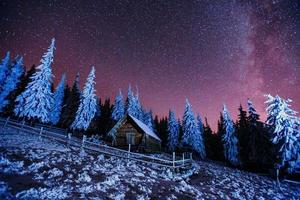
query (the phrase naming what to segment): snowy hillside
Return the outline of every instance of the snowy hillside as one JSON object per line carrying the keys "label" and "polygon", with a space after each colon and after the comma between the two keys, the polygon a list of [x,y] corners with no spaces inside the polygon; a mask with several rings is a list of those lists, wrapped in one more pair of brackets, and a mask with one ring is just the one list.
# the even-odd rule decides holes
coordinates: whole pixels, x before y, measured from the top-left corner
{"label": "snowy hillside", "polygon": [[177,175],[173,176],[171,172],[165,169],[150,167],[146,165],[142,165],[129,161],[106,157],[102,155],[90,155],[75,148],[69,149],[64,145],[44,139],[39,140],[38,137],[24,133],[19,133],[13,129],[0,130],[0,199],[52,199],[299,199],[300,191],[300,186],[283,183],[280,191],[277,187],[275,183],[272,179],[232,169],[207,162],[199,162],[196,171],[193,175],[189,176],[190,172],[187,172],[181,176]]}

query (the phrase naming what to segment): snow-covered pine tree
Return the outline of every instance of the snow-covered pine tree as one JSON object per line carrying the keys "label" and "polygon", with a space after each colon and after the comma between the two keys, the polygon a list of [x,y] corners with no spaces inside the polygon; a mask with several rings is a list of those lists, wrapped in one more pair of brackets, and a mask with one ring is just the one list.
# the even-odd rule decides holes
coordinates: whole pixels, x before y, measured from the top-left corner
{"label": "snow-covered pine tree", "polygon": [[183,133],[182,142],[183,145],[187,145],[192,146],[193,140],[192,141],[192,136],[196,130],[197,127],[195,123],[194,115],[191,109],[191,106],[187,98],[186,100],[185,108],[184,112],[182,124]]}
{"label": "snow-covered pine tree", "polygon": [[125,115],[125,106],[123,96],[121,90],[119,90],[119,92],[115,99],[114,105],[113,108],[112,114],[111,116],[113,120],[118,121]]}
{"label": "snow-covered pine tree", "polygon": [[55,48],[55,40],[53,37],[51,44],[46,53],[42,56],[41,63],[36,69],[38,70],[33,74],[31,78],[31,82],[27,85],[25,91],[19,95],[16,99],[16,106],[14,110],[15,114],[20,117],[26,117],[29,119],[37,119],[45,123],[50,121],[50,112],[52,108],[53,102],[53,94],[51,90],[52,80],[53,74],[52,76],[51,64],[53,61],[53,56]]}
{"label": "snow-covered pine tree", "polygon": [[202,159],[205,157],[205,151],[202,144],[200,137],[200,134],[198,126],[191,108],[191,106],[187,98],[185,108],[182,125],[183,132],[182,145],[186,145],[189,146],[198,153]]}
{"label": "snow-covered pine tree", "polygon": [[259,115],[258,115],[256,110],[253,105],[253,103],[249,98],[247,101],[248,109],[248,113],[249,117],[248,115],[249,122],[253,122],[254,123],[258,122],[259,118]]}
{"label": "snow-covered pine tree", "polygon": [[225,104],[224,104],[222,113],[223,121],[223,127],[224,133],[222,136],[222,140],[224,149],[224,153],[225,159],[229,161],[233,166],[237,166],[240,163],[238,155],[238,140],[235,131],[234,124],[232,120],[229,112],[227,109]]}
{"label": "snow-covered pine tree", "polygon": [[0,66],[0,93],[3,89],[3,86],[8,75],[10,70],[9,67],[10,69],[10,52],[7,52],[5,57],[2,61],[2,62]]}
{"label": "snow-covered pine tree", "polygon": [[134,94],[131,88],[131,86],[130,85],[128,89],[127,104],[127,113],[133,116],[138,119],[143,120],[142,117],[142,109],[138,98],[138,94],[136,97]]}
{"label": "snow-covered pine tree", "polygon": [[75,119],[71,126],[72,129],[83,130],[87,130],[89,126],[90,123],[94,117],[97,110],[97,105],[96,92],[94,88],[95,84],[95,69],[93,66],[91,71],[92,72],[90,72],[84,87],[83,90],[80,100],[80,104],[78,110],[77,110]]}
{"label": "snow-covered pine tree", "polygon": [[5,107],[9,104],[9,100],[7,98],[10,93],[16,89],[18,84],[20,83],[20,79],[23,74],[24,74],[23,59],[22,57],[17,57],[14,62],[12,68],[11,66],[11,71],[10,73],[7,77],[3,84],[3,89],[1,93],[0,94],[0,112],[2,112]]}
{"label": "snow-covered pine tree", "polygon": [[143,124],[146,124],[152,131],[154,127],[153,120],[153,115],[151,110],[149,111],[144,111],[143,114],[143,120],[141,120],[145,123]]}
{"label": "snow-covered pine tree", "polygon": [[299,129],[300,125],[300,118],[296,116],[297,112],[290,108],[292,100],[288,99],[283,99],[277,95],[274,97],[269,94],[265,96],[268,98],[266,102],[267,108],[266,110],[268,114],[267,123],[274,127],[273,135],[272,138],[272,142],[278,146],[278,167],[281,168],[287,167],[288,172],[294,172],[300,170],[300,133]]}
{"label": "snow-covered pine tree", "polygon": [[175,113],[175,112],[170,110],[169,112],[168,125],[168,149],[173,152],[174,152],[179,145],[179,125],[176,118]]}
{"label": "snow-covered pine tree", "polygon": [[137,118],[142,121],[144,120],[144,114],[143,110],[145,110],[142,106],[139,99],[139,92],[137,86],[136,89],[137,87],[136,92],[137,90],[135,97],[137,112],[138,113]]}
{"label": "snow-covered pine tree", "polygon": [[199,135],[198,135],[196,140],[195,140],[197,144],[196,145],[197,148],[201,158],[204,159],[206,157],[206,153],[204,139],[204,126],[202,122],[202,120],[200,114],[198,114],[197,117],[197,124],[199,132]]}
{"label": "snow-covered pine tree", "polygon": [[63,103],[64,98],[65,80],[65,74],[63,74],[60,82],[56,88],[54,95],[54,100],[51,113],[50,114],[50,120],[53,125],[55,125],[59,122],[61,114]]}

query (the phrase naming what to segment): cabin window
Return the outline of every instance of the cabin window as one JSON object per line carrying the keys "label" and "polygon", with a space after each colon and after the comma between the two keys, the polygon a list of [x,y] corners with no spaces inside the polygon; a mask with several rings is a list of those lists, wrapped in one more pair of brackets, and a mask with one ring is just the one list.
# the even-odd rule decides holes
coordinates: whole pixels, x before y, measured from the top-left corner
{"label": "cabin window", "polygon": [[135,145],[135,133],[126,133],[127,144]]}

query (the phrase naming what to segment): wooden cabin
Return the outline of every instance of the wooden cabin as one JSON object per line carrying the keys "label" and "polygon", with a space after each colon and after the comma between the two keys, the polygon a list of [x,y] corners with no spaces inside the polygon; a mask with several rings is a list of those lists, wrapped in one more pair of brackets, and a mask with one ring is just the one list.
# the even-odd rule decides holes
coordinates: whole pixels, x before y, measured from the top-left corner
{"label": "wooden cabin", "polygon": [[147,152],[156,152],[160,151],[161,147],[161,139],[146,125],[141,121],[134,117],[128,114],[126,114],[123,118],[118,121],[114,127],[110,130],[108,134],[112,139],[112,146],[124,149],[128,149],[130,143],[132,151]]}

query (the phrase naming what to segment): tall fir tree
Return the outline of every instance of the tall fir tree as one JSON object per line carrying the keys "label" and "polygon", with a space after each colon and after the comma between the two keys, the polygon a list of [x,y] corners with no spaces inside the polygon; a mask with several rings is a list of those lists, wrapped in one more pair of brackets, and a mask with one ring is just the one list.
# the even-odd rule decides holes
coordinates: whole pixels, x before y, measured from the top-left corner
{"label": "tall fir tree", "polygon": [[80,104],[78,110],[77,110],[75,119],[71,126],[72,129],[81,130],[87,130],[90,124],[96,113],[97,109],[97,105],[96,92],[94,88],[95,84],[95,69],[93,66],[88,76],[87,80],[84,87],[82,95],[80,99]]}
{"label": "tall fir tree", "polygon": [[76,116],[76,112],[79,106],[80,102],[81,93],[79,83],[79,73],[77,73],[77,74],[71,89],[70,88],[70,92],[66,91],[65,96],[64,105],[62,111],[61,118],[60,122],[62,126],[66,128],[70,127]]}
{"label": "tall fir tree", "polygon": [[200,114],[197,114],[197,124],[199,132],[199,135],[195,137],[199,138],[196,140],[197,144],[195,144],[196,148],[197,148],[199,153],[200,153],[200,156],[202,159],[206,157],[205,138],[204,140],[204,126],[202,122],[202,120]]}
{"label": "tall fir tree", "polygon": [[266,95],[267,99],[266,103],[268,108],[266,110],[268,114],[267,123],[274,127],[272,138],[272,142],[277,145],[278,149],[277,156],[278,154],[278,168],[282,169],[286,168],[288,172],[300,171],[300,133],[299,129],[300,125],[300,119],[296,116],[297,112],[292,109],[290,103],[293,101],[289,99],[283,99],[277,95],[274,97],[270,95]]}
{"label": "tall fir tree", "polygon": [[112,114],[111,116],[113,120],[118,121],[122,118],[124,117],[125,113],[125,107],[124,100],[121,90],[119,90],[119,92],[115,99],[115,100],[113,108]]}
{"label": "tall fir tree", "polygon": [[127,113],[138,119],[143,120],[142,117],[143,116],[142,111],[141,105],[138,98],[138,95],[134,95],[134,94],[132,90],[130,85],[128,89],[127,102]]}
{"label": "tall fir tree", "polygon": [[10,93],[17,89],[17,87],[21,80],[21,78],[24,74],[23,59],[22,57],[17,57],[14,62],[11,68],[10,73],[7,77],[3,84],[3,88],[0,94],[0,112],[3,112],[4,108],[10,103],[10,99],[7,97],[11,94]]}
{"label": "tall fir tree", "polygon": [[[5,114],[8,116],[13,116],[14,114],[14,110],[16,103],[16,98],[23,92],[30,81],[30,77],[36,72],[36,68],[35,65],[32,65],[30,69],[20,77],[20,83],[18,84],[16,89],[12,91],[6,99],[7,99],[9,103],[4,109]],[[25,70],[25,67],[24,68]]]}
{"label": "tall fir tree", "polygon": [[217,125],[216,142],[216,149],[215,154],[217,158],[217,160],[223,161],[225,160],[224,153],[224,148],[222,140],[224,133],[225,135],[224,124],[224,120],[222,112],[220,112],[219,119]]}
{"label": "tall fir tree", "polygon": [[249,139],[248,143],[250,148],[249,149],[248,159],[252,166],[255,166],[256,170],[260,171],[271,166],[274,162],[274,151],[273,146],[269,139],[267,132],[268,131],[265,127],[264,123],[263,123],[259,121],[260,117],[255,108],[254,107],[253,102],[249,99],[247,100],[248,110],[248,117]]}
{"label": "tall fir tree", "polygon": [[249,151],[248,158],[250,162],[255,162],[257,163],[261,161],[262,152],[259,151],[259,149],[263,147],[265,150],[266,146],[261,143],[264,138],[260,134],[262,127],[260,127],[259,119],[259,115],[257,113],[255,108],[254,107],[253,103],[249,98],[247,101],[248,111],[249,135]]}
{"label": "tall fir tree", "polygon": [[163,117],[159,119],[157,115],[156,115],[154,119],[154,125],[155,129],[154,127],[155,134],[156,132],[162,141],[161,144],[163,148],[167,147],[168,141],[168,119],[167,117]]}
{"label": "tall fir tree", "polygon": [[143,114],[143,120],[142,120],[144,123],[145,124],[152,130],[154,130],[153,117],[152,111],[151,110],[149,111],[144,111]]}
{"label": "tall fir tree", "polygon": [[21,117],[25,117],[29,119],[37,119],[42,122],[46,123],[50,121],[49,113],[51,110],[53,103],[53,95],[51,90],[52,78],[53,77],[52,72],[51,65],[53,61],[53,56],[55,48],[55,39],[53,38],[50,46],[47,51],[43,56],[41,60],[41,64],[37,67],[37,71],[33,75],[31,78],[31,82],[27,85],[26,90],[16,98],[17,105],[14,111],[17,116]]}
{"label": "tall fir tree", "polygon": [[185,108],[182,125],[183,133],[182,141],[182,145],[191,147],[194,150],[198,153],[202,159],[205,158],[205,152],[203,141],[201,141],[200,136],[199,129],[193,113],[190,104],[187,98]]}
{"label": "tall fir tree", "polygon": [[240,164],[238,152],[238,140],[236,134],[235,128],[229,112],[224,103],[222,115],[224,120],[223,125],[224,133],[222,139],[224,150],[224,156],[227,161],[234,166],[236,166]]}
{"label": "tall fir tree", "polygon": [[106,135],[111,129],[115,124],[115,121],[111,118],[113,109],[113,104],[111,104],[110,98],[106,98],[102,104],[101,102],[101,115],[98,122],[99,129],[99,133],[103,136],[107,136]]}
{"label": "tall fir tree", "polygon": [[247,113],[243,108],[241,104],[238,109],[239,111],[238,119],[236,125],[236,131],[239,143],[239,153],[241,160],[243,164],[248,162],[249,160],[249,152],[250,148],[249,143],[250,136],[248,124]]}
{"label": "tall fir tree", "polygon": [[175,112],[170,110],[169,112],[168,125],[168,149],[173,152],[179,147],[179,125],[176,118],[175,113]]}
{"label": "tall fir tree", "polygon": [[50,116],[51,124],[56,125],[58,124],[59,120],[60,120],[63,103],[64,98],[65,80],[65,74],[63,74],[60,82],[56,88],[54,95],[54,101],[52,107],[51,113]]}
{"label": "tall fir tree", "polygon": [[10,69],[10,52],[7,52],[6,55],[2,61],[2,63],[0,65],[0,93],[3,89],[3,86],[8,75],[9,75]]}

